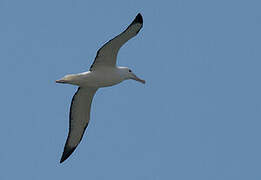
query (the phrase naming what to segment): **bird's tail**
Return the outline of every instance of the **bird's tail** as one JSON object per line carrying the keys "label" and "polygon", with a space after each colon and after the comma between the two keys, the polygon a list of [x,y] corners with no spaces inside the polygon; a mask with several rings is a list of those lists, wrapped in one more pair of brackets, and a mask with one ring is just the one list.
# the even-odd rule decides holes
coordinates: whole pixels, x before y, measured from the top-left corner
{"label": "bird's tail", "polygon": [[67,75],[62,78],[58,80],[56,80],[56,83],[66,83],[71,84],[73,81],[75,75]]}
{"label": "bird's tail", "polygon": [[59,79],[61,80],[57,80],[54,82],[59,83],[67,83],[67,80],[63,79]]}

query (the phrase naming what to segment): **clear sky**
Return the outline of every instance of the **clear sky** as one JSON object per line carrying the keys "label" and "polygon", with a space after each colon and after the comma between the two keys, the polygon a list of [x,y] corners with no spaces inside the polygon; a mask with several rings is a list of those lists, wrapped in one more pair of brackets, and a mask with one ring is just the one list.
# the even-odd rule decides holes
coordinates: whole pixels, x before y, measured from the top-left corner
{"label": "clear sky", "polygon": [[[165,179],[196,180],[261,180],[261,87],[260,83],[261,71],[261,2],[257,0],[196,0],[147,1],[135,0],[129,1],[115,0],[86,1],[82,0],[0,0],[0,66],[1,88],[0,100],[1,114],[0,139],[0,180],[20,179],[39,180],[53,179],[138,180],[160,180]],[[62,164],[59,163],[68,131],[68,118],[71,99],[77,88],[70,85],[54,84],[55,80],[60,78],[66,74],[82,72],[88,70],[99,48],[106,42],[125,29],[139,12],[143,15],[144,25],[138,36],[128,42],[120,51],[118,57],[118,64],[129,67],[139,76],[147,81],[146,86],[130,80],[113,87],[100,89],[94,97],[90,123],[82,141],[71,157]]]}

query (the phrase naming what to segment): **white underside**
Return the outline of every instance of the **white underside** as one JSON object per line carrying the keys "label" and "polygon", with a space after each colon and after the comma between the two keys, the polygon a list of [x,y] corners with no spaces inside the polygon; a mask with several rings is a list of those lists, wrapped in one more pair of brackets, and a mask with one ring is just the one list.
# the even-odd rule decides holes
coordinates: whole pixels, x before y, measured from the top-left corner
{"label": "white underside", "polygon": [[103,87],[112,86],[121,82],[125,79],[121,72],[119,68],[115,67],[101,67],[103,68],[96,69],[92,71],[89,71],[77,74],[67,75],[63,78],[61,79],[64,80],[64,83],[76,85],[82,87],[93,87],[98,88]]}

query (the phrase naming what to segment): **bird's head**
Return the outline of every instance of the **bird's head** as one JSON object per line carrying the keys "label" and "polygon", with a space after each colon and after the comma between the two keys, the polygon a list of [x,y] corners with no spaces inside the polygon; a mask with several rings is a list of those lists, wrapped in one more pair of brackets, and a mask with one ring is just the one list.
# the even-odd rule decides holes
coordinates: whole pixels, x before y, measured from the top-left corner
{"label": "bird's head", "polygon": [[126,67],[123,67],[121,68],[123,73],[124,73],[125,77],[125,79],[132,79],[142,83],[145,84],[145,80],[141,79],[134,74],[131,69],[130,69]]}

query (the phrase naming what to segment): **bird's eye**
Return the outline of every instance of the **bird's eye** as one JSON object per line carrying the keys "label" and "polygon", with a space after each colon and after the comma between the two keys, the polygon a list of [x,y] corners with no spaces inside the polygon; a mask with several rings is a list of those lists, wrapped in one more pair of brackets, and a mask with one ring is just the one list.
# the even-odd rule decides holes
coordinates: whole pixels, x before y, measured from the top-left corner
{"label": "bird's eye", "polygon": [[129,72],[133,72],[130,70],[129,68]]}

